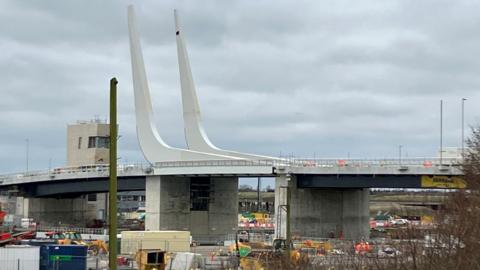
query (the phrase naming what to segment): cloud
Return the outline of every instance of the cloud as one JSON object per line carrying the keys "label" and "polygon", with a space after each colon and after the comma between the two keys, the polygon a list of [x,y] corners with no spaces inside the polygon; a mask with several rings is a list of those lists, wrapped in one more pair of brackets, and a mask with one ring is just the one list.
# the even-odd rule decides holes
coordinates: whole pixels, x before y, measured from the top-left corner
{"label": "cloud", "polygon": [[223,148],[269,155],[290,155],[310,157],[396,157],[399,144],[409,156],[435,156],[439,143],[439,100],[444,99],[444,132],[445,146],[460,146],[460,99],[467,96],[466,123],[471,126],[477,123],[480,110],[475,104],[479,98],[480,80],[478,76],[480,39],[476,33],[480,23],[477,14],[480,4],[469,1],[446,2],[428,1],[361,1],[262,1],[258,2],[190,1],[7,1],[0,2],[0,78],[2,85],[0,92],[0,172],[23,171],[26,161],[26,138],[30,141],[30,168],[45,169],[52,159],[53,166],[62,166],[65,162],[66,124],[95,117],[108,118],[108,80],[115,75],[119,81],[119,118],[120,130],[119,153],[124,161],[143,160],[136,137],[126,17],[126,5],[135,3],[157,125],[164,139],[173,146],[185,147],[172,9],[179,9],[207,133],[214,143]]}

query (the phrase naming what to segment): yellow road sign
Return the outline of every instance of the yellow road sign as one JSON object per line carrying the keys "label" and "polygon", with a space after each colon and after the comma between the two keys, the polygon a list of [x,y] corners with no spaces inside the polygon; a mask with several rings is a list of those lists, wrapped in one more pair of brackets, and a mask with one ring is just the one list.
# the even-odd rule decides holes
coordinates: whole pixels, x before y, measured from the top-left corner
{"label": "yellow road sign", "polygon": [[466,188],[466,182],[464,181],[462,177],[456,176],[455,176],[454,176],[432,175],[434,176],[422,176],[421,179],[421,186],[424,188],[451,188],[455,189],[456,188],[461,189]]}

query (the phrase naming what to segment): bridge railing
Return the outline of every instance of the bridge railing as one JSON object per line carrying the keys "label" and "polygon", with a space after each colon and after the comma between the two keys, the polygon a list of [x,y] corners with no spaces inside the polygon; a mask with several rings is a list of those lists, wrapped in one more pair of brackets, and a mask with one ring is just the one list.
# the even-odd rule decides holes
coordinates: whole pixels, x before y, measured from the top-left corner
{"label": "bridge railing", "polygon": [[201,160],[197,161],[175,161],[159,162],[155,163],[155,167],[165,168],[166,167],[215,167],[219,166],[223,167],[228,166],[274,166],[277,164],[275,160]]}
{"label": "bridge railing", "polygon": [[257,160],[213,160],[191,161],[177,161],[159,162],[155,163],[155,167],[161,168],[170,167],[200,167],[233,166],[274,166],[297,167],[389,167],[414,166],[421,167],[456,166],[461,163],[461,159],[453,158],[448,159],[444,158],[441,160],[438,158],[420,158],[398,159],[297,159],[291,158],[293,159],[279,159]]}
{"label": "bridge railing", "polygon": [[[10,182],[17,182],[22,179],[31,181],[43,181],[58,178],[71,178],[82,177],[86,178],[101,177],[105,177],[109,175],[109,169],[108,164],[96,164],[92,165],[88,165],[67,167],[60,167],[47,170],[41,170],[17,173],[0,175],[0,184],[6,185]],[[152,165],[145,163],[130,163],[128,164],[119,164],[117,167],[117,175],[122,176],[144,175],[153,172]]]}
{"label": "bridge railing", "polygon": [[344,167],[348,166],[357,167],[388,167],[411,166],[425,167],[444,166],[455,166],[460,165],[462,160],[458,158],[445,158],[441,159],[437,158],[410,158],[406,159],[297,159],[289,160],[293,166],[299,166],[306,167],[304,166],[321,167],[329,166],[332,167]]}

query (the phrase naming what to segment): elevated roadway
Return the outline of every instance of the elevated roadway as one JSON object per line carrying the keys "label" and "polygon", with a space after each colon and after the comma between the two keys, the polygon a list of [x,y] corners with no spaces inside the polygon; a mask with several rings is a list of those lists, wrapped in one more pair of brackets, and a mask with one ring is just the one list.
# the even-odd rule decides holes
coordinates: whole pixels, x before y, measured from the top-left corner
{"label": "elevated roadway", "polygon": [[[214,177],[234,176],[239,177],[272,177],[289,174],[297,178],[297,188],[440,188],[457,187],[458,177],[462,175],[458,159],[443,159],[441,165],[439,159],[392,159],[310,159],[270,160],[236,160],[190,161],[158,162],[154,165],[146,164],[127,164],[118,166],[119,186],[119,191],[140,190],[145,190],[145,177],[157,175],[164,176],[199,177],[205,176]],[[62,196],[106,192],[108,188],[108,181],[109,171],[106,165],[66,167],[40,171],[0,175],[0,189],[20,190],[30,196],[35,197]]]}

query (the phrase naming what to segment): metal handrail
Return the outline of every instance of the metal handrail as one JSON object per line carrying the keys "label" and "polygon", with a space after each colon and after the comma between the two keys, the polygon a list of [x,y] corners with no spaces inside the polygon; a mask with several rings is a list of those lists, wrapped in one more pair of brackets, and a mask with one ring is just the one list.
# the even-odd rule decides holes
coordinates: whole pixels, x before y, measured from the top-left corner
{"label": "metal handrail", "polygon": [[441,164],[439,158],[410,158],[401,160],[397,159],[286,159],[246,160],[210,160],[188,161],[173,161],[159,162],[155,163],[155,168],[182,167],[206,167],[229,166],[274,166],[297,167],[323,167],[327,166],[334,167],[370,167],[374,166],[383,167],[414,166],[422,167],[455,166],[460,164],[461,159],[455,158],[447,159],[443,157]]}
{"label": "metal handrail", "polygon": [[[0,175],[0,184],[8,184],[8,182],[13,180],[35,178],[36,181],[43,181],[47,178],[52,178],[66,176],[68,175],[83,176],[87,177],[92,174],[96,177],[101,176],[109,176],[109,169],[108,164],[95,164],[93,165],[86,165],[54,168],[49,170],[41,170]],[[148,171],[152,171],[152,167],[150,164],[142,163],[130,163],[126,164],[119,164],[117,167],[117,174],[121,176],[132,175],[144,175]]]}

